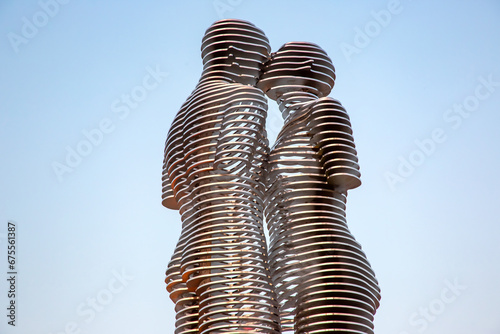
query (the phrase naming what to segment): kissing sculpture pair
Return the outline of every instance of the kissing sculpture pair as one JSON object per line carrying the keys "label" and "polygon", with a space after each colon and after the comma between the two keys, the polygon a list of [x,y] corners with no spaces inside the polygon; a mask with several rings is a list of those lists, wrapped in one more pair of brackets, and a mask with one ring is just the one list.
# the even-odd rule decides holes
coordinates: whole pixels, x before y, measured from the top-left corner
{"label": "kissing sculpture pair", "polygon": [[[215,22],[206,32],[202,42],[203,73],[198,84],[176,115],[166,139],[162,183],[162,205],[180,211],[182,223],[182,232],[166,272],[167,290],[175,304],[176,318],[176,334],[201,333],[321,333],[329,331],[348,333],[373,333],[373,317],[379,305],[380,293],[377,281],[363,251],[347,227],[345,212],[347,190],[361,185],[359,169],[349,116],[338,101],[327,96],[333,87],[335,78],[334,66],[326,53],[315,44],[303,42],[287,43],[271,55],[269,41],[262,31],[249,22],[231,19]],[[269,149],[265,126],[267,102],[264,94],[278,103],[285,121],[273,148]],[[270,243],[268,248],[264,232],[264,215],[268,227]]]}

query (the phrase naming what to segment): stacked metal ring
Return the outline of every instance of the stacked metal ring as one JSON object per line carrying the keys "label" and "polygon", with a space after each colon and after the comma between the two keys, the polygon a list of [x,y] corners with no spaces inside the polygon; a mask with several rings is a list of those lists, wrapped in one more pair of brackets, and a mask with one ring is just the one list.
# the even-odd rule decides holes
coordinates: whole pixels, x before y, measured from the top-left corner
{"label": "stacked metal ring", "polygon": [[268,149],[265,128],[267,101],[260,90],[248,84],[256,83],[260,69],[269,52],[269,45],[263,33],[250,23],[238,20],[223,20],[216,23],[206,31],[202,46],[204,70],[199,84],[181,108],[174,120],[166,142],[163,175],[163,205],[180,210],[183,225],[180,239],[166,273],[167,289],[176,305],[176,334],[197,333],[280,333],[278,307],[269,272],[265,237],[263,230],[263,177]]}
{"label": "stacked metal ring", "polygon": [[339,102],[327,96],[333,86],[335,76],[333,66],[323,50],[311,43],[297,42],[284,45],[271,59],[265,67],[259,86],[272,98],[278,101],[286,122],[270,153],[266,186],[265,214],[270,234],[270,264],[279,302],[283,333],[324,333],[334,331],[349,333],[373,333],[373,316],[379,305],[380,297],[378,283],[362,249],[348,229],[345,215],[346,191],[360,185],[359,170],[349,117]]}

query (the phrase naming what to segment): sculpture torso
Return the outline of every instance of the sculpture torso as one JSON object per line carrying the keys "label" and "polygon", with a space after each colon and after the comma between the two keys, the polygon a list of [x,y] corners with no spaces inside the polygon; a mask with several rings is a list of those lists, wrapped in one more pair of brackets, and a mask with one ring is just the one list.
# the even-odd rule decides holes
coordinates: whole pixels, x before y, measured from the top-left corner
{"label": "sculpture torso", "polygon": [[[324,312],[342,312],[343,302],[333,300],[342,295],[358,294],[349,290],[364,290],[368,297],[363,297],[363,301],[356,301],[357,296],[350,303],[359,307],[368,324],[378,306],[379,290],[374,274],[361,248],[349,231],[345,217],[346,192],[338,181],[353,182],[359,175],[354,146],[351,135],[349,118],[338,101],[327,97],[304,103],[285,119],[285,123],[269,156],[265,213],[270,235],[270,263],[280,307],[283,330],[293,330],[297,333],[307,332],[312,328],[322,328],[319,323],[326,321],[323,328],[331,328],[333,318],[324,316],[316,319],[307,316],[314,306],[314,298],[323,298]],[[331,174],[329,181],[326,168],[341,166],[341,172]],[[349,176],[346,167],[357,173]],[[344,328],[341,323],[335,328]],[[328,137],[325,130],[330,129]],[[369,332],[367,327],[363,331]]]}
{"label": "sculpture torso", "polygon": [[[247,172],[255,179],[254,174],[261,173],[264,157],[267,152],[267,140],[265,134],[265,120],[267,104],[262,92],[257,88],[237,83],[231,83],[221,80],[213,80],[199,85],[180,109],[173,123],[166,142],[163,176],[165,182],[163,186],[164,197],[174,197],[182,214],[192,201],[191,193],[200,185],[198,179],[220,173],[231,173],[236,175],[236,168],[243,163],[251,167]],[[223,151],[233,152],[229,156]],[[174,189],[175,194],[169,190]]]}
{"label": "sculpture torso", "polygon": [[[217,326],[240,327],[245,325],[245,317],[232,315],[229,309],[211,313],[211,305],[230,303],[238,307],[250,303],[255,303],[255,310],[249,309],[251,313],[259,309],[268,311],[260,314],[263,332],[276,333],[279,327],[276,302],[270,281],[267,263],[266,243],[262,225],[263,217],[264,166],[268,151],[265,124],[267,102],[261,90],[251,86],[218,80],[213,80],[199,85],[181,108],[174,121],[166,143],[164,174],[166,191],[171,189],[181,214],[183,226],[181,236],[167,273],[167,288],[171,293],[171,298],[192,317],[193,304],[201,303],[196,329],[203,330],[216,330]],[[247,291],[240,296],[237,290]],[[260,290],[269,292],[261,296]],[[178,317],[186,317],[181,311]]]}

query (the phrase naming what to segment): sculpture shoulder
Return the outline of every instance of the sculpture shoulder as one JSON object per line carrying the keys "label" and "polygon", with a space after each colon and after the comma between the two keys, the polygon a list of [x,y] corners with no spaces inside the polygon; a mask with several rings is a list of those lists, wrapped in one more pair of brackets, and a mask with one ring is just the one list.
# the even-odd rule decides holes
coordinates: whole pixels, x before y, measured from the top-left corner
{"label": "sculpture shoulder", "polygon": [[[221,93],[221,95],[225,95],[226,99],[225,104],[231,105],[251,102],[253,104],[263,105],[267,106],[267,100],[262,90],[256,87],[243,84],[239,83],[231,83],[225,82],[221,84],[213,87],[216,88],[218,93]],[[212,91],[214,93],[217,91]]]}
{"label": "sculpture shoulder", "polygon": [[342,105],[340,101],[334,98],[327,96],[328,97],[323,97],[319,98],[312,103],[311,108],[313,110],[320,108],[329,108],[340,109],[345,112],[345,108]]}
{"label": "sculpture shoulder", "polygon": [[236,82],[233,87],[235,88],[232,92],[232,99],[248,101],[255,103],[262,104],[267,106],[267,100],[262,90],[256,87],[242,84]]}
{"label": "sculpture shoulder", "polygon": [[215,80],[211,81],[207,81],[200,84],[199,84],[195,90],[195,92],[199,90],[214,89],[224,88],[235,89],[240,89],[250,91],[258,92],[262,94],[263,94],[262,90],[256,87],[235,82],[230,82],[222,80]]}
{"label": "sculpture shoulder", "polygon": [[319,98],[315,101],[322,102],[330,102],[339,103],[340,105],[340,101],[336,99],[329,96],[327,96]]}
{"label": "sculpture shoulder", "polygon": [[234,93],[239,94],[237,93],[245,94],[249,94],[256,95],[264,97],[264,94],[262,90],[256,87],[243,84],[239,83],[226,83],[226,87],[231,89]]}
{"label": "sculpture shoulder", "polygon": [[267,102],[263,91],[256,87],[238,83],[219,80],[215,80],[202,83],[194,90],[190,97],[190,102],[188,105],[192,106],[196,101],[209,99],[220,103],[224,103],[223,100],[225,96],[231,100],[245,98],[262,100]]}
{"label": "sculpture shoulder", "polygon": [[320,124],[324,123],[333,122],[337,122],[345,124],[350,127],[350,119],[348,113],[339,101],[333,98],[329,97],[323,97],[318,99],[311,104],[309,108],[310,122],[310,126],[314,127]]}

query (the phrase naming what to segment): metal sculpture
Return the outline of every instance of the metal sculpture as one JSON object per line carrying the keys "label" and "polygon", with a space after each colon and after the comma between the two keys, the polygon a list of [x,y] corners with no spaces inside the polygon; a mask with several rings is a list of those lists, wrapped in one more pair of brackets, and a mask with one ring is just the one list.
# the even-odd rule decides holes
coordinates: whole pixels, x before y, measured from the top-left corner
{"label": "metal sculpture", "polygon": [[336,331],[347,333],[373,333],[373,316],[379,305],[380,297],[378,283],[363,251],[347,227],[345,213],[347,190],[355,188],[361,184],[358,162],[349,117],[340,102],[327,96],[333,87],[335,79],[334,66],[325,52],[315,44],[302,42],[294,42],[286,44],[273,54],[265,66],[258,85],[270,98],[277,101],[285,121],[282,129],[270,153],[266,181],[265,215],[270,236],[269,258],[272,274],[280,306],[281,323],[283,332],[300,333],[322,333]]}
{"label": "metal sculpture", "polygon": [[[202,42],[203,73],[197,86],[177,113],[167,137],[164,156],[162,205],[180,211],[182,222],[182,232],[166,273],[167,288],[176,310],[176,334],[199,333],[322,333],[334,331],[346,333],[373,333],[373,317],[379,305],[380,293],[377,281],[362,249],[348,229],[345,212],[347,191],[361,185],[358,162],[349,117],[339,101],[328,97],[335,81],[334,66],[326,53],[315,44],[303,42],[288,43],[270,56],[270,43],[262,31],[249,22],[238,20],[222,20],[213,24],[206,32]],[[267,103],[264,93],[277,102],[286,121],[270,153],[265,130]],[[264,213],[270,234],[269,257],[263,229]]]}
{"label": "metal sculpture", "polygon": [[263,223],[263,201],[265,161],[269,150],[265,129],[267,102],[263,92],[255,87],[260,71],[270,52],[269,42],[263,32],[252,24],[241,20],[222,20],[213,24],[206,32],[202,42],[203,73],[197,86],[177,113],[166,140],[163,170],[163,206],[181,211],[182,232],[166,273],[167,290],[175,303],[176,317],[176,334],[199,333],[280,333],[277,300],[271,282]]}

